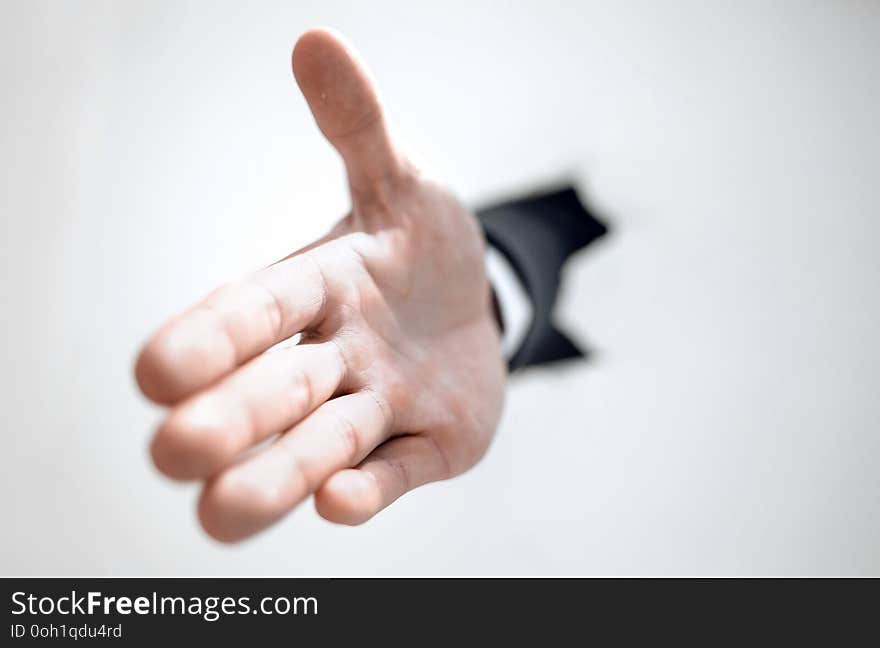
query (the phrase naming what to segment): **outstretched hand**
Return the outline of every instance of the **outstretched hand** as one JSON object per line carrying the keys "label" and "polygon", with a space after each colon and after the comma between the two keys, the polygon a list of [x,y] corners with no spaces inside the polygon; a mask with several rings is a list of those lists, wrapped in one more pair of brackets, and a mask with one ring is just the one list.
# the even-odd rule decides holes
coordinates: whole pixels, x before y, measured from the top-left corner
{"label": "outstretched hand", "polygon": [[241,540],[274,523],[313,493],[318,512],[331,522],[361,524],[409,490],[462,473],[476,463],[486,451],[500,416],[505,371],[485,273],[482,238],[477,221],[446,189],[421,176],[393,143],[373,83],[354,52],[329,31],[313,30],[300,37],[293,52],[293,73],[321,131],[344,159],[352,200],[352,210],[324,238],[239,282],[222,287],[163,326],[141,351],[135,373],[144,395],[171,408],[150,446],[156,467],[174,479],[205,481],[198,508],[201,524],[211,536],[224,541]]}

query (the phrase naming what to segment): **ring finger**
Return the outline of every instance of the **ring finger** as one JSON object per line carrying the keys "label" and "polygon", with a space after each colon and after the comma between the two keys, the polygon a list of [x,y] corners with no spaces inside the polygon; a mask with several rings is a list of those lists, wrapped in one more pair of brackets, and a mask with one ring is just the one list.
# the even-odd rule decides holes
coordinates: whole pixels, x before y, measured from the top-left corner
{"label": "ring finger", "polygon": [[199,514],[203,526],[210,535],[222,541],[236,541],[253,534],[280,519],[320,486],[329,476],[342,469],[356,465],[389,436],[392,424],[390,410],[374,393],[366,390],[330,400],[281,437],[274,443],[221,473],[206,484],[199,502]]}

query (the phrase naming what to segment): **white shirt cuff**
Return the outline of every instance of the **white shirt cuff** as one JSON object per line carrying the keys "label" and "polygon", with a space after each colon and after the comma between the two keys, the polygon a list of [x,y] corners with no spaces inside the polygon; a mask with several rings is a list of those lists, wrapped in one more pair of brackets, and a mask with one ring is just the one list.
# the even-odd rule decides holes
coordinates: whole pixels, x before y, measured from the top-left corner
{"label": "white shirt cuff", "polygon": [[503,353],[506,360],[510,360],[520,348],[532,324],[533,318],[533,306],[518,276],[504,255],[488,245],[486,251],[486,269],[488,277],[496,296],[504,327],[501,343]]}

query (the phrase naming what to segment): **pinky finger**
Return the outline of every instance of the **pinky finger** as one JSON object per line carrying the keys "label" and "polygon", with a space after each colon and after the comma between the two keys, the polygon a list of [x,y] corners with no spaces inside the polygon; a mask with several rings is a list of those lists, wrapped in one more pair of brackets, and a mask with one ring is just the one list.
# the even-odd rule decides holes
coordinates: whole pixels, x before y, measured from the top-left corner
{"label": "pinky finger", "polygon": [[356,525],[364,523],[404,494],[427,483],[446,479],[452,476],[449,464],[442,450],[432,438],[420,435],[409,435],[395,438],[383,444],[369,455],[357,468],[341,470],[327,479],[315,495],[315,505],[319,514],[329,521],[341,524]]}

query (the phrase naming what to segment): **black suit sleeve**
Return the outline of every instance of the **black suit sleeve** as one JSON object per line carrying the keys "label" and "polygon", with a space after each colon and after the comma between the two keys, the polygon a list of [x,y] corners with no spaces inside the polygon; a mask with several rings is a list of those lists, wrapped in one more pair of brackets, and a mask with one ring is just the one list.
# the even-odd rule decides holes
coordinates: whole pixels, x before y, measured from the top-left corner
{"label": "black suit sleeve", "polygon": [[573,188],[567,188],[534,195],[477,210],[477,214],[489,244],[505,256],[519,277],[533,306],[534,314],[531,326],[518,350],[509,361],[510,370],[586,355],[580,348],[554,326],[552,316],[559,288],[561,269],[568,257],[607,233],[607,227],[590,213],[581,202]]}

